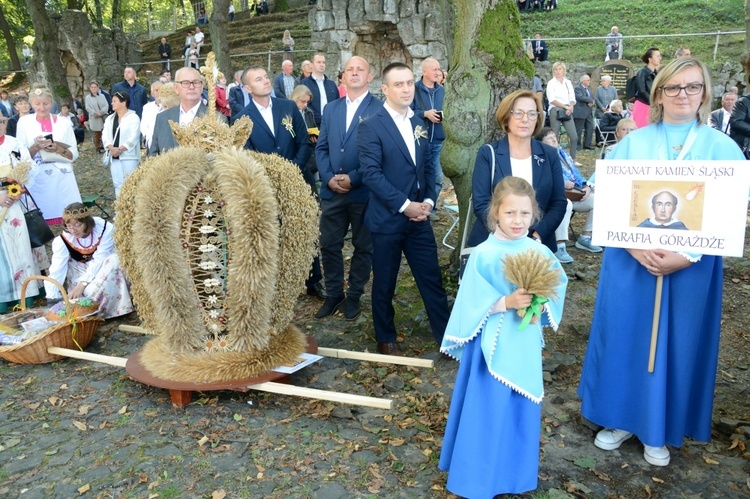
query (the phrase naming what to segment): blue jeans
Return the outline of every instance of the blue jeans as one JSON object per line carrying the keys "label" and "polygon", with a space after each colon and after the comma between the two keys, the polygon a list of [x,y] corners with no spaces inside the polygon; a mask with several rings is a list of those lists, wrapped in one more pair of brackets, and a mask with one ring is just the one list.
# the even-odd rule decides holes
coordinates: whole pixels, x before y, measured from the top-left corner
{"label": "blue jeans", "polygon": [[440,160],[440,154],[443,144],[443,140],[430,142],[430,148],[431,158],[435,174],[437,193],[435,201],[436,203],[442,189],[443,174],[441,165]]}

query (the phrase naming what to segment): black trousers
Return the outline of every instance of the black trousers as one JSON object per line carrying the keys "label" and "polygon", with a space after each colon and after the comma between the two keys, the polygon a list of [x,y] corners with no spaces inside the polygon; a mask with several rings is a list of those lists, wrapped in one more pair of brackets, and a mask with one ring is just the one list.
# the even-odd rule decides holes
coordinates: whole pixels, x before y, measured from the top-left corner
{"label": "black trousers", "polygon": [[372,254],[373,250],[371,234],[363,222],[364,203],[354,203],[345,195],[337,195],[330,199],[321,199],[320,236],[321,253],[327,293],[332,297],[344,296],[344,260],[342,252],[345,237],[350,227],[352,232],[352,243],[354,251],[350,266],[347,295],[353,298],[359,298],[364,292],[364,288],[369,280],[372,266]]}

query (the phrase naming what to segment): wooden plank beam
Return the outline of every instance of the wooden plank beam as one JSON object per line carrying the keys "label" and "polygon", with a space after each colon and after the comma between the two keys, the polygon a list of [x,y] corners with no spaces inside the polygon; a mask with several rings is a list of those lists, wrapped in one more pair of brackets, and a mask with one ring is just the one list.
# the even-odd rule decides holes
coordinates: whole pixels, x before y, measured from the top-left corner
{"label": "wooden plank beam", "polygon": [[130,332],[144,334],[154,334],[154,333],[146,329],[139,326],[124,325],[120,325],[118,330],[125,332]]}
{"label": "wooden plank beam", "polygon": [[381,409],[392,409],[393,400],[385,399],[341,393],[331,391],[302,387],[274,382],[265,382],[247,386],[248,389],[301,397],[342,403],[376,408]]}
{"label": "wooden plank beam", "polygon": [[322,347],[318,347],[318,355],[335,358],[352,359],[382,363],[432,368],[434,365],[434,361],[427,359],[395,356],[346,350]]}
{"label": "wooden plank beam", "polygon": [[76,350],[57,347],[48,347],[47,349],[49,353],[62,356],[97,362],[111,365],[119,367],[125,367],[127,362],[127,358],[118,357],[96,354],[88,352]]}

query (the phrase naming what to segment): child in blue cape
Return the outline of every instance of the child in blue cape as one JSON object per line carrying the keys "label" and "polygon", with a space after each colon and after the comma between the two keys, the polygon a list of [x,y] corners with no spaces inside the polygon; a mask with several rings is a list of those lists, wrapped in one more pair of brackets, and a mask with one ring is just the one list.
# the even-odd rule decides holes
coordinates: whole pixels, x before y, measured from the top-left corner
{"label": "child in blue cape", "polygon": [[[542,368],[543,324],[557,329],[562,315],[567,279],[558,261],[548,248],[528,236],[528,229],[540,215],[533,188],[529,183],[519,177],[506,177],[495,187],[489,211],[489,226],[495,226],[494,232],[471,253],[440,351],[460,360],[439,465],[440,469],[448,472],[447,489],[454,494],[470,498],[492,498],[498,494],[517,494],[537,489],[541,411],[541,402],[543,395]],[[543,305],[540,322],[536,318],[520,332],[522,319],[516,312],[532,304],[532,295],[512,284],[505,275],[501,259],[529,250],[541,252],[560,276],[555,297]]]}

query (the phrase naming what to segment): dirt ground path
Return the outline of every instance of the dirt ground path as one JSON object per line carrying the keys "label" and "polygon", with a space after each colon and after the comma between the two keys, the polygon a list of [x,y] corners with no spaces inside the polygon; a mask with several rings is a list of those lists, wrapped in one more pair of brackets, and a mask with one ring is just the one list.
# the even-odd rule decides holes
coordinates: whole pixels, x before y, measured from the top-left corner
{"label": "dirt ground path", "polygon": [[[293,376],[293,384],[394,399],[394,410],[378,410],[255,392],[216,392],[194,395],[194,402],[185,409],[172,408],[167,392],[133,382],[121,368],[73,360],[37,366],[12,365],[0,360],[0,497],[47,498],[93,497],[134,498],[238,497],[259,498],[443,498],[452,496],[445,491],[445,474],[436,469],[457,363],[439,358],[412,277],[405,267],[395,300],[400,339],[408,354],[435,360],[434,369],[392,367],[350,360],[326,359]],[[746,258],[725,260],[724,324],[714,414],[714,434],[710,444],[687,441],[681,449],[672,449],[672,463],[664,469],[646,465],[640,444],[628,440],[619,451],[605,452],[593,447],[593,431],[581,419],[576,391],[594,300],[601,257],[572,249],[576,262],[565,268],[570,280],[564,320],[559,332],[546,331],[545,378],[539,490],[528,496],[539,498],[586,497],[644,497],[737,498],[750,496],[750,452],[745,448],[750,431],[750,361],[748,296],[750,292],[750,261]],[[369,299],[365,297],[362,317],[350,323],[338,316],[315,321],[312,317],[320,302],[305,296],[299,300],[295,323],[324,346],[358,350],[375,350]],[[149,338],[117,330],[120,323],[139,324],[136,314],[104,324],[88,351],[127,358]],[[113,195],[109,174],[89,148],[81,154],[76,173],[82,193]],[[440,243],[451,221],[442,210],[435,232]],[[451,250],[441,246],[441,261],[447,269]]]}

